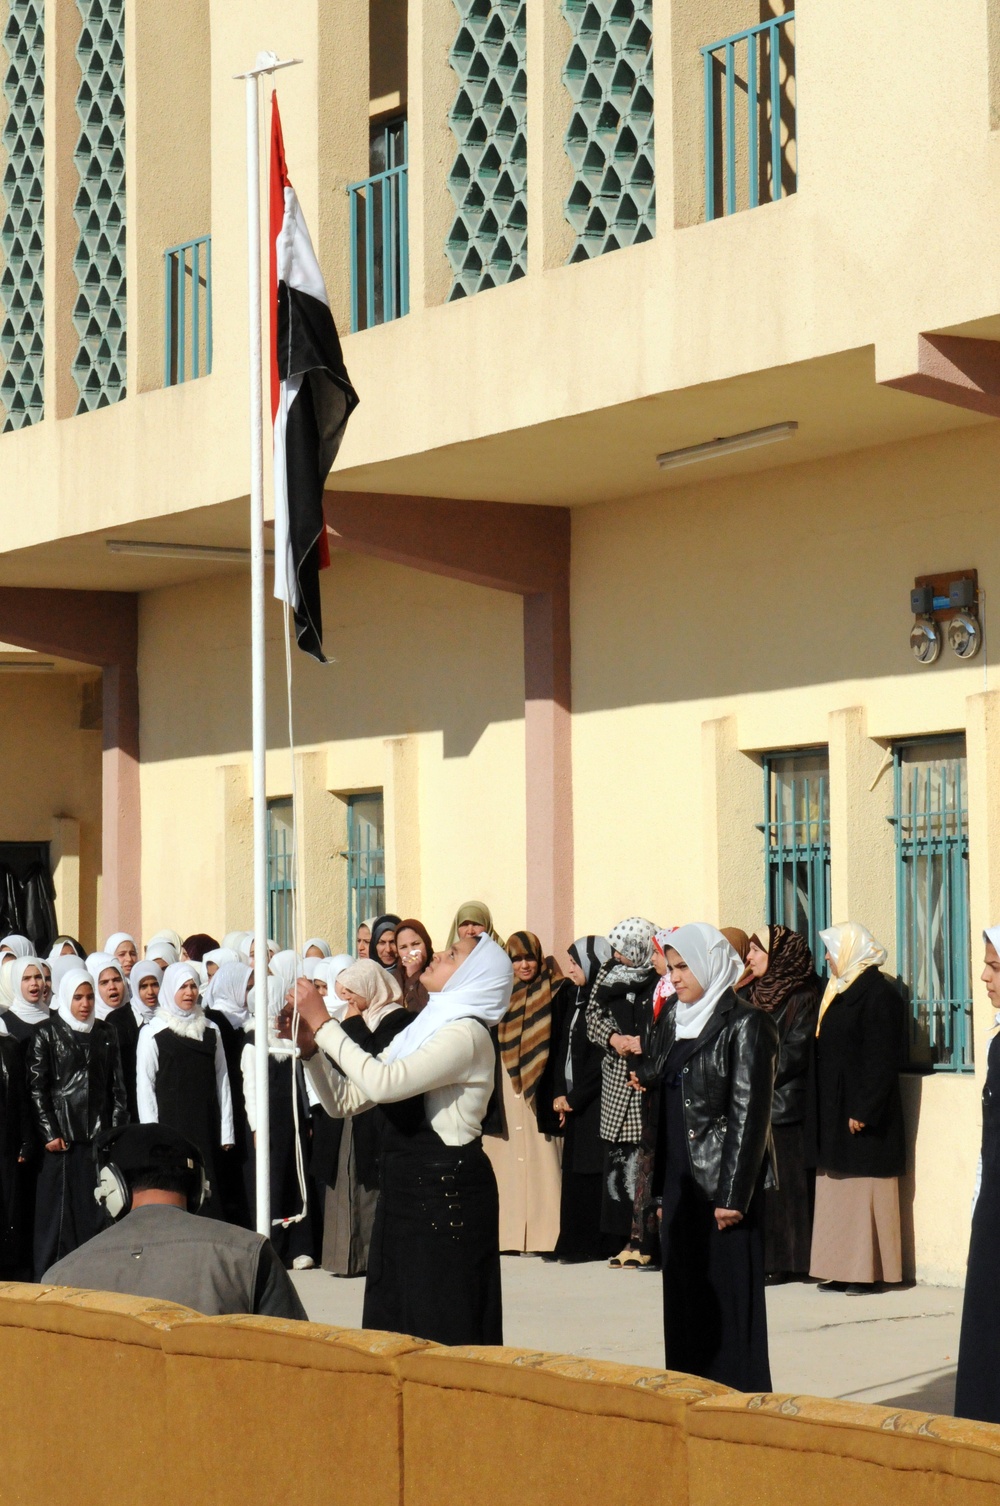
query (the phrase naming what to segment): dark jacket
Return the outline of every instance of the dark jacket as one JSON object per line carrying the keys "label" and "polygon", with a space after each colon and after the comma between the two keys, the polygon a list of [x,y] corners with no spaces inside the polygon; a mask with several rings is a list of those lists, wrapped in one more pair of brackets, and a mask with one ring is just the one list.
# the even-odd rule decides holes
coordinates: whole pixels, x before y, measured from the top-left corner
{"label": "dark jacket", "polygon": [[23,1060],[17,1042],[9,1036],[3,1034],[0,1038],[0,1161],[7,1162],[28,1154],[33,1135],[31,1130]]}
{"label": "dark jacket", "polygon": [[74,1031],[57,1014],[37,1027],[28,1048],[28,1082],[33,1114],[42,1142],[46,1144],[60,1137],[69,1144],[92,1142],[103,1133],[128,1122],[127,1102],[116,1033],[102,1021],[96,1021],[89,1035]]}
{"label": "dark jacket", "polygon": [[[891,1177],[905,1173],[905,1132],[899,1082],[902,1053],[904,1010],[903,998],[878,969],[869,967],[827,1007],[816,1042],[816,1159],[819,1169],[848,1176]],[[848,1120],[854,1118],[866,1126],[861,1132],[851,1135]]]}
{"label": "dark jacket", "polygon": [[615,1034],[644,1036],[651,1016],[652,999],[658,978],[652,967],[637,980],[608,982],[599,978],[593,989],[586,1010],[588,1038],[603,1050],[602,1079],[601,1136],[608,1143],[639,1143],[643,1128],[642,1095],[629,1085],[629,1076],[633,1063],[619,1056],[610,1046],[610,1037]]}
{"label": "dark jacket", "polygon": [[[771,1149],[771,1108],[778,1053],[778,1031],[770,1015],[743,1004],[731,989],[724,994],[698,1039],[690,1043],[691,1053],[682,1068],[684,1119],[691,1175],[700,1189],[716,1206],[746,1212]],[[648,1051],[637,1066],[638,1081],[651,1086],[659,1082],[675,1039],[676,1001],[665,1007],[647,1036]],[[659,1186],[663,1177],[657,1173],[654,1184]]]}
{"label": "dark jacket", "polygon": [[[823,986],[815,973],[809,982],[791,990],[784,1000],[769,1012],[777,1028],[779,1037],[779,1054],[772,1109],[772,1125],[782,1126],[803,1123],[807,1117],[807,1095],[812,1065],[818,1010]],[[739,996],[743,1002],[750,1003],[748,990],[741,990]]]}
{"label": "dark jacket", "polygon": [[[603,1166],[603,1147],[600,1137],[600,1121],[603,1051],[588,1038],[585,1012],[587,989],[576,989],[570,983],[564,993],[567,1005],[558,1037],[555,1041],[549,1058],[553,1065],[553,1097],[566,1097],[572,1108],[573,1133],[571,1140],[572,1164],[564,1163],[564,1170],[576,1174],[600,1174]],[[566,1074],[567,1053],[572,1058],[573,1089],[567,1089]]]}

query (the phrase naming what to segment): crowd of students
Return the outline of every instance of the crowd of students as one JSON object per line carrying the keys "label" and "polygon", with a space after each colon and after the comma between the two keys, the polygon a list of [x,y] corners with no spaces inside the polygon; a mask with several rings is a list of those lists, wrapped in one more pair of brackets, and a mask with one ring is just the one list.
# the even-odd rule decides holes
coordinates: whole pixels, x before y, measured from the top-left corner
{"label": "crowd of students", "polygon": [[[268,1042],[271,1195],[275,1245],[285,1264],[353,1275],[366,1271],[377,1217],[384,1220],[388,1175],[422,1184],[419,1167],[447,1159],[444,1183],[464,1179],[470,1206],[482,1204],[493,1247],[566,1262],[606,1259],[614,1269],[663,1272],[666,1364],[744,1389],[770,1389],[764,1285],[812,1276],[820,1291],[873,1292],[902,1279],[899,1197],[906,1148],[899,1085],[904,1022],[902,997],[881,971],[887,953],[863,926],[850,923],[823,931],[825,985],[803,936],[777,924],[747,932],[696,923],[671,929],[636,916],[568,945],[565,972],[529,930],[501,937],[485,904],[460,906],[441,953],[420,920],[386,914],[359,927],[352,956],[312,937],[298,954],[269,947]],[[103,1133],[132,1119],[171,1125],[201,1149],[212,1190],[205,1212],[253,1226],[256,1096],[252,934],[189,937],[161,931],[144,948],[121,932],[88,957],[75,939],[61,936],[43,961],[23,936],[0,941],[0,1181],[3,1273],[35,1278],[99,1229],[94,1146]],[[472,1341],[499,1342],[499,1267],[494,1294],[479,1271]],[[1000,1202],[991,1152],[984,1161],[976,1224],[982,1230]],[[983,1336],[971,1319],[965,1344],[965,1411],[976,1416],[971,1353]],[[988,933],[986,985],[1000,1004],[1000,961]],[[372,1312],[410,1321],[371,1285]],[[304,1034],[290,1044],[290,1002],[298,990]],[[492,1036],[485,1079],[479,1039],[469,1021]],[[460,1340],[442,1314],[427,1336]],[[424,1303],[440,1288],[438,1248]],[[426,1075],[436,1041],[443,1066]],[[393,1111],[420,1102],[416,1118]],[[380,1265],[391,1245],[381,1230]]]}

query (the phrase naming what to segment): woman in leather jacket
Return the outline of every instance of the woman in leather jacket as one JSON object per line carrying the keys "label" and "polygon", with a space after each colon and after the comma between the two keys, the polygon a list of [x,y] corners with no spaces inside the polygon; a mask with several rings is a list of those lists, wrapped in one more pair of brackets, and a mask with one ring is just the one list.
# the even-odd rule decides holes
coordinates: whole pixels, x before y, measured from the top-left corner
{"label": "woman in leather jacket", "polygon": [[60,984],[58,1009],[36,1030],[28,1049],[28,1084],[35,1127],[45,1148],[36,1199],[34,1252],[35,1280],[52,1264],[100,1231],[104,1220],[94,1195],[98,1179],[93,1143],[105,1132],[128,1122],[128,1109],[117,1038],[111,1027],[96,1019],[94,986],[90,975],[81,968],[66,972]]}
{"label": "woman in leather jacket", "polygon": [[635,1072],[637,1086],[660,1086],[659,1150],[654,1186],[660,1188],[666,1367],[697,1375],[743,1390],[771,1390],[764,1285],[762,1200],[769,1160],[771,1107],[778,1050],[777,1030],[770,1017],[743,1004],[732,989],[743,973],[743,964],[726,939],[713,926],[700,923],[680,927],[670,938],[666,953],[676,997],[661,1013],[646,1038],[646,1052]]}
{"label": "woman in leather jacket", "polygon": [[771,1121],[781,1185],[766,1190],[764,1210],[765,1238],[765,1265],[768,1281],[776,1282],[809,1274],[814,1174],[807,1170],[805,1123],[807,1089],[811,1073],[821,986],[806,938],[782,925],[773,924],[763,928],[750,939],[747,961],[752,977],[741,995],[748,1004],[769,1014],[778,1028],[779,1054]]}

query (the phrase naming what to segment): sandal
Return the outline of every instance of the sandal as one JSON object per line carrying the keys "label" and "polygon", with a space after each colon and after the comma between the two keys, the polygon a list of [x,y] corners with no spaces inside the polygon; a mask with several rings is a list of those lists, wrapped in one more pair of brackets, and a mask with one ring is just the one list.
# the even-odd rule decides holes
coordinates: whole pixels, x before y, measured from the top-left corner
{"label": "sandal", "polygon": [[611,1258],[608,1263],[610,1268],[617,1269],[622,1269],[627,1267],[632,1264],[633,1257],[635,1253],[630,1247],[626,1247],[617,1255]]}

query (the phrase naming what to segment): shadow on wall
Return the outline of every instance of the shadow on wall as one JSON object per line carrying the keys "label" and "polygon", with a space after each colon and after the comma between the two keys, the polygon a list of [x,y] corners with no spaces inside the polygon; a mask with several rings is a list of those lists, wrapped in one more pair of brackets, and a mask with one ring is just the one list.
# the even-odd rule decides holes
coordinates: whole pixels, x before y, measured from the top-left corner
{"label": "shadow on wall", "polygon": [[935,675],[935,688],[960,665],[950,654],[932,671],[917,665],[909,650],[909,593],[916,575],[935,568],[976,567],[987,590],[992,590],[1000,547],[994,523],[1000,495],[999,442],[993,426],[679,489],[634,500],[582,508],[574,512],[572,610],[575,713],[710,698],[861,679]]}
{"label": "shadow on wall", "polygon": [[[296,744],[301,745],[442,731],[446,759],[467,756],[492,724],[524,721],[522,598],[359,557],[339,555],[323,576],[324,642],[332,663],[322,667],[292,646]],[[140,689],[144,762],[232,752],[250,746],[249,582],[241,577],[219,577],[208,582],[151,592],[140,599]],[[288,746],[284,651],[279,605],[269,598],[267,623],[268,743],[275,748]]]}

